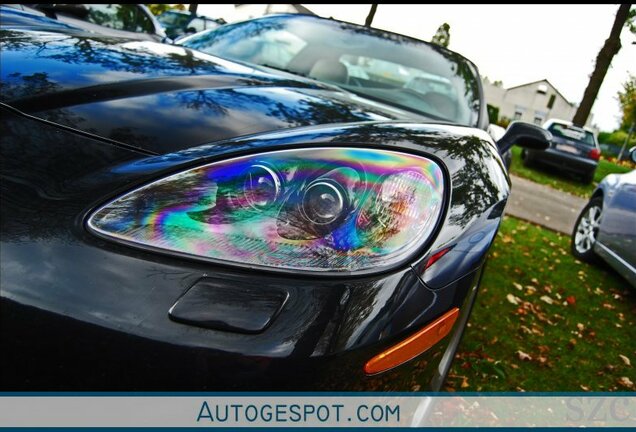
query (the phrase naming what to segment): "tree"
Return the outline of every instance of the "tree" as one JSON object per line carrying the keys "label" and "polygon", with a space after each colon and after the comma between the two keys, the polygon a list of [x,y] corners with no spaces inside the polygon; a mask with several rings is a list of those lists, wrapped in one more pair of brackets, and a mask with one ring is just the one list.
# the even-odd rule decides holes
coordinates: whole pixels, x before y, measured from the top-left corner
{"label": "tree", "polygon": [[189,12],[192,14],[196,14],[198,8],[198,4],[189,4]]}
{"label": "tree", "polygon": [[618,158],[621,159],[630,140],[632,134],[636,128],[636,76],[630,75],[629,79],[623,84],[623,91],[618,91],[618,97],[623,113],[621,125],[621,129],[629,131],[627,136],[621,148]]}
{"label": "tree", "polygon": [[377,8],[378,4],[372,4],[371,8],[367,17],[365,21],[365,26],[367,27],[371,27],[372,22],[374,18]]}
{"label": "tree", "polygon": [[169,10],[178,10],[182,11],[185,10],[185,6],[182,4],[146,4],[146,5],[153,15],[157,16]]}
{"label": "tree", "polygon": [[622,111],[621,129],[627,131],[632,124],[636,124],[636,76],[630,74],[630,75],[627,81],[623,83],[623,90],[618,92],[618,98]]}
{"label": "tree", "polygon": [[450,38],[450,25],[447,23],[442,23],[437,30],[434,36],[432,37],[431,42],[446,48],[449,46]]}
{"label": "tree", "polygon": [[622,29],[625,25],[631,30],[636,30],[633,25],[634,13],[630,11],[631,4],[621,4],[617,12],[610,34],[597,56],[594,70],[590,77],[590,79],[582,100],[572,120],[575,125],[582,127],[586,122],[612,60],[621,48],[620,35]]}

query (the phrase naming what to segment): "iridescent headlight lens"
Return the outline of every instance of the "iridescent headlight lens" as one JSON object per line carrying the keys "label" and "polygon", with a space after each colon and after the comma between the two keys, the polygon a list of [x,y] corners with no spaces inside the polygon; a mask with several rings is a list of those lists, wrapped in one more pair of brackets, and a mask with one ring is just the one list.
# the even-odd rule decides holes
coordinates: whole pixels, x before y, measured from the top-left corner
{"label": "iridescent headlight lens", "polygon": [[439,166],[427,158],[395,151],[348,148],[315,148],[277,151],[216,162],[172,175],[131,192],[102,207],[89,220],[89,227],[103,235],[152,248],[218,261],[277,268],[327,272],[357,271],[383,268],[404,260],[429,238],[442,211],[443,193],[443,176]]}

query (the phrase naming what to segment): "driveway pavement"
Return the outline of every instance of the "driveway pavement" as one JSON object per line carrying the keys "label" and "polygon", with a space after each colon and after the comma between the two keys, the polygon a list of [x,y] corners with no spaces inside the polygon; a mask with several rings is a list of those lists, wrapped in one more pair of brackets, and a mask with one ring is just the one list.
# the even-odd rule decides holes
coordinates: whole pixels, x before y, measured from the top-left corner
{"label": "driveway pavement", "polygon": [[506,208],[506,214],[514,216],[568,235],[572,233],[576,220],[581,210],[587,203],[586,199],[553,189],[516,176],[511,175],[512,189]]}

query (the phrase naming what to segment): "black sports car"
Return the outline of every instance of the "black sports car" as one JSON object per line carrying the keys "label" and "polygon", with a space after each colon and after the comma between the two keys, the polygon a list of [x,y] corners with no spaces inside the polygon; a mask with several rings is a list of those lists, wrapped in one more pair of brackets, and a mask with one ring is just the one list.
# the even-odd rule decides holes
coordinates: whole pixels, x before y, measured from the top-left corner
{"label": "black sports car", "polygon": [[[1,100],[1,381],[3,390],[295,390],[410,389],[413,379],[432,391],[441,388],[470,313],[487,253],[500,224],[510,186],[500,155],[514,143],[544,149],[548,133],[535,126],[515,122],[496,145],[486,131],[487,117],[478,72],[471,62],[451,51],[396,34],[313,16],[271,16],[221,28],[215,37],[235,52],[261,54],[260,61],[229,54],[218,57],[190,48],[82,34],[4,28],[0,30]],[[280,51],[275,65],[263,55]]]}

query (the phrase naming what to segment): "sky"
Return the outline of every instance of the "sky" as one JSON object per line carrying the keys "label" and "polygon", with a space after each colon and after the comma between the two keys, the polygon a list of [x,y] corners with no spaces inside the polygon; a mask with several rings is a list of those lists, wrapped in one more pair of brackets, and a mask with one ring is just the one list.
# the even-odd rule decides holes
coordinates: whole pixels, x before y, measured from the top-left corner
{"label": "sky", "polygon": [[[596,57],[611,29],[619,5],[433,5],[379,4],[372,26],[429,41],[441,24],[447,22],[450,26],[450,48],[473,61],[479,69],[482,76],[486,76],[492,81],[501,80],[506,88],[546,78],[572,103],[580,103],[594,66]],[[614,58],[592,109],[593,123],[602,130],[611,131],[619,127],[621,112],[616,95],[630,74],[636,75],[636,37],[624,28],[621,34],[622,48]],[[318,15],[363,24],[370,8],[370,4],[305,4],[309,9]],[[231,16],[233,5],[199,5],[199,13]]]}

